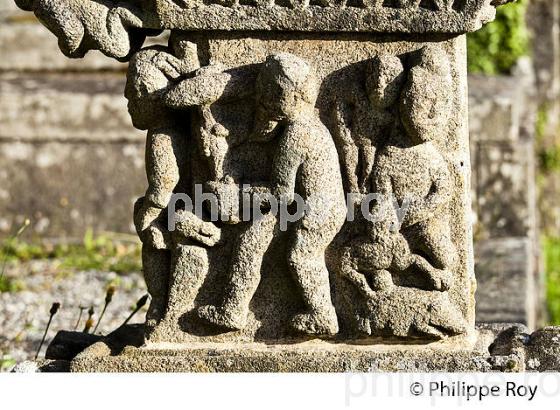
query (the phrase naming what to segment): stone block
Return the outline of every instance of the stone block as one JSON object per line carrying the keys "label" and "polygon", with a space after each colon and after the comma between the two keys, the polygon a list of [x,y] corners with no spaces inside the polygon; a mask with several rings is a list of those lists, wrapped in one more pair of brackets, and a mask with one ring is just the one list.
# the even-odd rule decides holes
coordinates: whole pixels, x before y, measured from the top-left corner
{"label": "stone block", "polygon": [[[91,53],[83,60],[69,59],[60,54],[56,40],[43,26],[32,20],[12,23],[0,21],[0,56],[0,72],[5,71],[46,72],[65,71],[76,72],[99,71],[118,71],[122,72],[126,70],[126,64],[104,58],[101,53]],[[3,12],[0,9],[0,20]]]}
{"label": "stone block", "polygon": [[536,327],[537,315],[540,309],[540,296],[537,286],[539,282],[536,276],[534,246],[530,238],[522,237],[520,238],[503,238],[478,241],[475,247],[476,262],[475,269],[478,284],[476,296],[476,314],[477,322],[484,323],[495,323],[508,322],[523,323],[532,330]]}
{"label": "stone block", "polygon": [[480,240],[490,238],[527,236],[537,240],[536,202],[534,129],[536,108],[533,100],[532,73],[529,69],[525,74],[520,70],[513,75],[492,77],[477,75],[469,76],[469,99],[470,105],[469,120],[472,169],[473,209],[476,218],[475,237]]}
{"label": "stone block", "polygon": [[86,230],[92,228],[97,231],[122,232],[133,232],[131,208],[136,198],[143,190],[145,185],[143,151],[143,143],[121,142],[28,142],[0,141],[0,156],[2,163],[0,174],[0,232],[5,235],[15,231],[27,217],[32,221],[28,235],[43,237],[74,238],[81,239]]}
{"label": "stone block", "polygon": [[125,141],[143,142],[146,136],[132,127],[126,107],[126,99],[121,95],[126,82],[119,76],[101,73],[93,75],[75,75],[55,74],[47,75],[25,74],[3,74],[0,78],[0,140],[33,141],[92,141],[96,142]]}

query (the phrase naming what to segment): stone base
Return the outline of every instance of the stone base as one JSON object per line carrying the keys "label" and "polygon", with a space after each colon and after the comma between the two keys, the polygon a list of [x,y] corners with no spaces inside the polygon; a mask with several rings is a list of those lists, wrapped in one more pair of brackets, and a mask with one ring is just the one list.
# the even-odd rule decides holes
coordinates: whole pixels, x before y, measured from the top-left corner
{"label": "stone base", "polygon": [[[75,372],[373,372],[479,372],[495,370],[502,370],[488,351],[503,327],[495,326],[491,328],[480,328],[469,338],[451,338],[445,341],[421,345],[399,344],[351,344],[316,340],[294,344],[267,345],[258,343],[181,345],[167,344],[156,344],[139,347],[126,346],[119,354],[111,355],[111,350],[104,342],[97,343],[78,355],[70,364],[70,371]],[[513,368],[521,366],[518,362],[507,365]]]}
{"label": "stone base", "polygon": [[[143,345],[143,326],[126,326],[90,346],[71,360],[64,360],[67,354],[76,344],[70,334],[58,339],[57,348],[49,349],[52,354],[47,360],[21,363],[14,368],[13,372],[251,372],[481,372],[492,371],[511,372],[534,371],[560,371],[560,327],[547,327],[530,334],[525,326],[513,324],[481,324],[469,338],[451,338],[444,341],[421,345],[378,343],[354,344],[315,340],[302,343],[267,345],[260,343],[155,344]],[[66,350],[63,345],[64,340],[72,341]]]}

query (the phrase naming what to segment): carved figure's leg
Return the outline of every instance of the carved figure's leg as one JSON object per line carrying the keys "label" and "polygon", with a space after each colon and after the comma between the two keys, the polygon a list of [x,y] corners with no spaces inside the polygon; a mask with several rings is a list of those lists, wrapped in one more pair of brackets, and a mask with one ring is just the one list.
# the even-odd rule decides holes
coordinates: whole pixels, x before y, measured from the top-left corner
{"label": "carved figure's leg", "polygon": [[149,131],[147,139],[146,152],[146,170],[149,185],[146,194],[146,202],[162,209],[168,206],[172,194],[180,179],[180,170],[185,158],[184,138],[174,132],[167,132],[163,131],[153,132]]}
{"label": "carved figure's leg", "polygon": [[427,276],[434,290],[445,291],[449,289],[453,284],[453,280],[452,272],[457,259],[457,254],[456,249],[451,239],[448,218],[444,215],[437,215],[438,220],[434,219],[420,223],[408,228],[403,231],[410,244],[411,250],[414,255],[412,263],[415,268]]}
{"label": "carved figure's leg", "polygon": [[146,317],[146,326],[148,332],[156,326],[164,316],[166,309],[169,282],[170,266],[170,252],[165,250],[158,250],[148,245],[143,245],[142,250],[142,257],[144,277],[148,291],[152,299]]}
{"label": "carved figure's leg", "polygon": [[449,270],[453,270],[457,259],[457,253],[456,248],[451,239],[449,217],[446,215],[437,215],[431,220],[418,224],[417,232],[419,244],[425,251],[432,260],[432,264],[438,269]]}
{"label": "carved figure's leg", "polygon": [[[394,285],[393,279],[391,274],[388,270],[380,268],[384,261],[378,260],[374,260],[377,253],[374,249],[375,244],[352,242],[349,246],[345,248],[340,257],[340,273],[356,286],[359,291],[367,298],[371,298],[375,296],[373,291],[387,291],[392,289]],[[370,278],[370,284],[367,279],[368,275]]]}
{"label": "carved figure's leg", "polygon": [[263,257],[273,238],[277,221],[275,215],[268,214],[253,222],[246,231],[241,234],[233,251],[229,282],[226,291],[223,304],[219,306],[206,305],[199,309],[199,317],[213,324],[230,329],[237,330],[244,328],[249,310],[249,305],[261,279],[261,269]]}
{"label": "carved figure's leg", "polygon": [[325,250],[338,231],[338,227],[333,222],[337,218],[331,217],[331,221],[327,220],[320,226],[306,226],[305,217],[295,227],[295,239],[289,251],[288,260],[289,266],[302,293],[303,300],[307,306],[307,312],[296,315],[292,320],[292,324],[296,330],[313,335],[332,335],[338,333],[338,323],[336,313],[331,300],[329,276],[325,261]]}
{"label": "carved figure's leg", "polygon": [[348,127],[346,117],[348,108],[343,104],[338,104],[334,113],[336,122],[336,126],[333,135],[339,151],[340,162],[342,166],[342,171],[348,184],[347,189],[351,192],[359,192],[359,186],[357,174],[357,168],[359,160],[359,149],[352,137],[351,131]]}
{"label": "carved figure's leg", "polygon": [[453,279],[452,274],[449,270],[441,269],[437,269],[432,266],[426,259],[418,255],[414,255],[414,259],[413,266],[428,276],[431,284],[435,290],[444,291],[449,290],[453,283]]}

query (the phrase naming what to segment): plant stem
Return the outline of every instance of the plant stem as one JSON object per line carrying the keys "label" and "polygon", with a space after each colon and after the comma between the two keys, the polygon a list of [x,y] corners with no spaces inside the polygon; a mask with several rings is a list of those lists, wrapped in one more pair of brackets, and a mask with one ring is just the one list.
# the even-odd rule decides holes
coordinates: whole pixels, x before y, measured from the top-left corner
{"label": "plant stem", "polygon": [[125,321],[123,322],[119,328],[126,326],[128,323],[134,316],[136,314],[145,306],[149,298],[149,294],[147,294],[143,296],[137,301],[135,308]]}
{"label": "plant stem", "polygon": [[40,351],[43,345],[45,340],[50,326],[53,318],[54,314],[51,314],[44,333],[40,344],[35,356],[35,360],[38,358]]}
{"label": "plant stem", "polygon": [[100,315],[96,325],[92,333],[95,334],[103,317],[108,305],[108,303],[105,303],[104,307]]}
{"label": "plant stem", "polygon": [[2,263],[2,267],[0,273],[0,277],[1,279],[4,275],[6,266],[7,266],[8,257],[8,253],[6,251],[6,245],[8,241],[8,240],[17,239],[26,229],[30,224],[30,220],[26,219],[22,225],[20,226],[18,230],[12,237],[5,241],[2,249],[4,254],[3,256]]}
{"label": "plant stem", "polygon": [[85,308],[81,307],[80,306],[80,311],[78,319],[75,325],[74,330],[76,331],[78,327],[81,320],[82,315]]}

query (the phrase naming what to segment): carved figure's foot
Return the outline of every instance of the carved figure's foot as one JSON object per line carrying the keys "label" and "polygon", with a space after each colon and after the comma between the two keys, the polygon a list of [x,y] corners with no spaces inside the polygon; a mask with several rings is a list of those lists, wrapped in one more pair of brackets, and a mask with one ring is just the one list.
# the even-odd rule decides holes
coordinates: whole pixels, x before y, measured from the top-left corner
{"label": "carved figure's foot", "polygon": [[299,332],[305,333],[310,335],[327,336],[335,335],[339,330],[337,318],[334,308],[324,312],[310,312],[298,314],[294,316],[291,323],[293,328]]}
{"label": "carved figure's foot", "polygon": [[211,305],[207,305],[199,308],[198,313],[199,318],[211,324],[231,330],[240,330],[244,328],[246,324],[246,314],[234,314],[226,312],[222,308]]}
{"label": "carved figure's foot", "polygon": [[453,275],[450,271],[446,270],[434,270],[430,276],[431,283],[435,290],[442,291],[446,291],[450,289],[453,285],[454,281]]}

